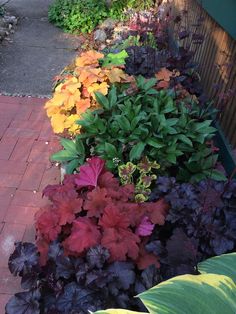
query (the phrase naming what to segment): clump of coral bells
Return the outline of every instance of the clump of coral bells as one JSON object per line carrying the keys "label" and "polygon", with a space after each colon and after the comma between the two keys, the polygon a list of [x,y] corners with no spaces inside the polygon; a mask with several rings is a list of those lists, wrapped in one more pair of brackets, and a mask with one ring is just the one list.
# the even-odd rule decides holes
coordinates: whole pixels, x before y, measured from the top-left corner
{"label": "clump of coral bells", "polygon": [[108,250],[110,255],[109,262],[131,260],[142,270],[152,264],[158,265],[158,258],[145,250],[144,243],[151,234],[155,225],[163,225],[167,214],[168,206],[164,199],[160,199],[156,202],[140,203],[135,203],[135,192],[134,185],[130,184],[121,186],[113,174],[105,169],[105,161],[97,157],[92,157],[85,165],[81,166],[79,174],[70,175],[66,176],[62,185],[55,185],[46,187],[44,191],[44,196],[47,196],[52,203],[48,206],[42,209],[37,215],[36,227],[37,233],[37,246],[40,253],[41,260],[41,264],[45,264],[47,260],[49,246],[53,241],[57,240],[62,244],[65,254],[69,256],[82,257],[85,255],[89,248],[100,245]]}

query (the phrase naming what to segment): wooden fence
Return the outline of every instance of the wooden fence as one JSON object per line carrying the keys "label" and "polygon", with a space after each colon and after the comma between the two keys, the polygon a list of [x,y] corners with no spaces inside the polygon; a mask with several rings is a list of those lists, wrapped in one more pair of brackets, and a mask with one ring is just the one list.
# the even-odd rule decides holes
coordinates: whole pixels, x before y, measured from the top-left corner
{"label": "wooden fence", "polygon": [[[180,13],[182,18],[180,23],[175,24],[175,36],[178,41],[180,32],[185,31],[189,31],[196,34],[201,44],[197,44],[190,38],[186,38],[180,41],[178,44],[186,46],[195,51],[194,59],[199,65],[198,69],[205,92],[209,98],[213,100],[215,106],[221,110],[219,116],[219,123],[223,130],[226,137],[233,148],[236,148],[236,42],[201,6],[196,0],[173,0],[175,17]],[[204,38],[202,42],[200,40]]]}

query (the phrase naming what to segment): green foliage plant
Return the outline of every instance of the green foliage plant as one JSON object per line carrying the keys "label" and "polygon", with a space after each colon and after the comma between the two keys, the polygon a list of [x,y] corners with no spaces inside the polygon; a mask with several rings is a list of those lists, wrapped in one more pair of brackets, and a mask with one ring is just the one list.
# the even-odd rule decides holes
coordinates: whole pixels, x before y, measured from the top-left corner
{"label": "green foliage plant", "polygon": [[[108,169],[117,172],[117,165],[129,162],[136,162],[140,160],[145,156],[151,161],[157,161],[163,170],[174,169],[177,175],[185,180],[198,181],[206,177],[223,177],[213,169],[217,160],[217,155],[211,152],[206,143],[215,135],[215,129],[211,125],[212,121],[209,119],[204,121],[200,120],[183,101],[177,104],[174,98],[175,96],[173,90],[164,90],[158,91],[154,88],[156,84],[156,78],[147,80],[140,76],[136,80],[137,87],[138,91],[131,93],[126,90],[120,94],[117,92],[117,88],[113,86],[107,97],[99,93],[96,93],[97,102],[101,105],[101,109],[92,112],[88,110],[77,123],[82,127],[81,134],[77,136],[89,149],[92,153],[106,160]],[[208,157],[206,164],[203,162]]]}
{"label": "green foliage plant", "polygon": [[[223,313],[232,314],[236,313],[236,272],[235,268],[236,258],[236,252],[223,255],[208,259],[198,265],[199,275],[184,275],[178,276],[161,283],[154,287],[138,295],[140,299],[146,307],[149,313],[154,314],[197,314],[201,313],[212,314],[221,314]],[[95,314],[135,314],[139,313],[122,309],[110,309],[93,313]]]}
{"label": "green foliage plant", "polygon": [[94,30],[95,27],[106,18],[108,17],[108,12],[105,0],[55,0],[53,4],[50,6],[48,15],[49,21],[53,23],[57,26],[68,32],[76,32],[89,33]]}

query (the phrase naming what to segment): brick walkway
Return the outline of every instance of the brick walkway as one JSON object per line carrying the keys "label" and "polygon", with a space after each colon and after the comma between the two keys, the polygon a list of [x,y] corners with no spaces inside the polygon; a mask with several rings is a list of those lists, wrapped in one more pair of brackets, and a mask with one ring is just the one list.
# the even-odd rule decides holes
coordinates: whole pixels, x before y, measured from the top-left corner
{"label": "brick walkway", "polygon": [[41,191],[48,184],[59,183],[59,168],[49,162],[49,156],[59,149],[58,140],[52,132],[49,121],[43,109],[45,99],[29,98],[24,98],[0,96],[0,314],[5,313],[4,308],[7,301],[12,294],[19,291],[19,280],[11,275],[8,270],[7,263],[9,255],[13,251],[15,241],[34,241],[34,213],[48,201],[42,198]]}

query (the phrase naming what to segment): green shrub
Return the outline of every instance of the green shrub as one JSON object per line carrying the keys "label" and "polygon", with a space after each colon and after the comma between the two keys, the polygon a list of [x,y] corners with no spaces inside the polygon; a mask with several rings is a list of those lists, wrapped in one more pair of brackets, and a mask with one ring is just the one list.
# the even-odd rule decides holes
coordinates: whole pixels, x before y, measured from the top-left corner
{"label": "green shrub", "polygon": [[108,16],[108,13],[105,1],[103,0],[55,0],[55,2],[50,6],[49,11],[49,21],[60,27],[66,31],[71,32],[79,31],[83,33],[87,33],[91,32],[94,28]]}
{"label": "green shrub", "polygon": [[[137,85],[138,91],[128,96],[126,90],[122,94],[118,93],[114,85],[106,98],[103,94],[96,93],[97,100],[102,108],[92,112],[87,110],[78,123],[81,127],[81,133],[77,137],[77,142],[85,148],[86,146],[87,154],[93,154],[106,160],[106,165],[108,169],[117,172],[117,166],[129,162],[136,162],[145,156],[151,161],[156,161],[161,165],[161,169],[167,173],[177,175],[177,178],[184,181],[196,182],[209,177],[216,180],[220,180],[224,179],[223,175],[214,169],[218,156],[212,153],[211,149],[207,146],[206,142],[213,138],[215,130],[211,125],[211,120],[205,120],[199,117],[199,113],[195,108],[194,102],[191,109],[182,102],[178,103],[175,101],[173,91],[169,90],[165,91],[158,91],[153,88],[156,83],[156,79],[145,80],[142,76],[137,78]],[[74,153],[70,154],[70,161],[75,160]],[[54,160],[60,161],[58,154]]]}
{"label": "green shrub", "polygon": [[89,33],[94,30],[95,27],[105,19],[108,17],[119,20],[124,20],[127,16],[127,14],[124,14],[124,10],[131,8],[140,10],[141,9],[148,9],[154,4],[153,0],[144,1],[138,0],[139,1],[129,0],[113,0],[109,8],[106,4],[106,0],[55,0],[53,4],[49,7],[49,21],[68,32],[74,32],[79,31],[83,33]]}

